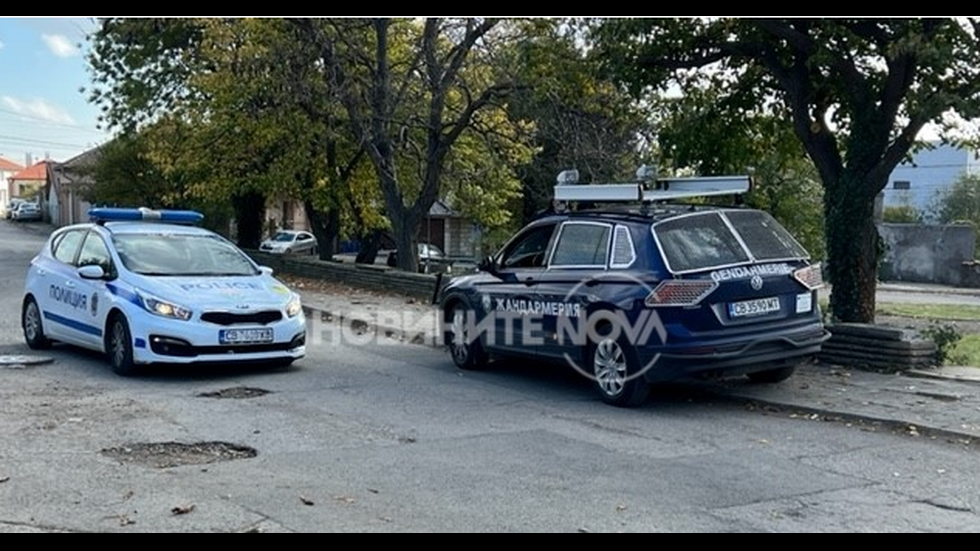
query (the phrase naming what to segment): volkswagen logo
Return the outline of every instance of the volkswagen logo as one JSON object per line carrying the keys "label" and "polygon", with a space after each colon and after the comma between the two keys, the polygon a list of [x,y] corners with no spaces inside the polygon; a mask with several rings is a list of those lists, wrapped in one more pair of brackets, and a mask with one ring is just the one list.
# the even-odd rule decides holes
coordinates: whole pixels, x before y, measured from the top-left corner
{"label": "volkswagen logo", "polygon": [[751,278],[751,286],[753,290],[758,291],[762,289],[764,285],[764,281],[762,277],[758,275],[756,275]]}

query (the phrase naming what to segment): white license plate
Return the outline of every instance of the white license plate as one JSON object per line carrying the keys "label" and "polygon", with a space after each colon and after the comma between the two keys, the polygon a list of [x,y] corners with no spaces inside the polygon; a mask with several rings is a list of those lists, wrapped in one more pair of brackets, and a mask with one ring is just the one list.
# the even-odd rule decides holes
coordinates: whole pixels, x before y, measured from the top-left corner
{"label": "white license plate", "polygon": [[760,299],[729,304],[729,313],[732,318],[764,315],[781,311],[781,305],[779,297],[772,297],[770,298]]}
{"label": "white license plate", "polygon": [[259,329],[233,329],[221,330],[219,333],[219,340],[221,344],[241,345],[262,344],[272,343],[274,340],[274,333],[272,329],[264,328]]}

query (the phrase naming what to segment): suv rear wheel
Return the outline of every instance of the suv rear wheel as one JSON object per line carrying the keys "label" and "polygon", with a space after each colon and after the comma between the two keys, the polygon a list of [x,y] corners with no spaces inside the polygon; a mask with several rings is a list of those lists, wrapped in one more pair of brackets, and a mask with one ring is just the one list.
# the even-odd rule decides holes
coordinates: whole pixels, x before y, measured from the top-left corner
{"label": "suv rear wheel", "polygon": [[608,329],[601,334],[611,335],[601,339],[589,348],[587,356],[592,372],[592,376],[597,393],[605,403],[618,407],[636,407],[643,404],[649,395],[650,386],[640,371],[639,360],[633,347],[623,335],[613,338]]}
{"label": "suv rear wheel", "polygon": [[796,365],[747,374],[751,382],[761,384],[774,384],[782,382],[790,378],[796,372]]}

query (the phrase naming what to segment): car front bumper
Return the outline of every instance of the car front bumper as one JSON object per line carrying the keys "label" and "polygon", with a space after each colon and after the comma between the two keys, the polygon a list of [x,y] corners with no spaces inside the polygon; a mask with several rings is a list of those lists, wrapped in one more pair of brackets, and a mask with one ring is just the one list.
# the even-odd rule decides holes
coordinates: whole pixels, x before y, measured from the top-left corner
{"label": "car front bumper", "polygon": [[156,317],[141,317],[130,322],[133,341],[133,361],[138,364],[248,363],[265,361],[294,360],[303,358],[306,353],[306,338],[307,326],[305,316],[301,315],[264,326],[256,325],[241,328],[253,328],[272,329],[274,337],[271,343],[248,345],[222,344],[219,339],[220,330],[240,327],[229,327],[197,321],[186,322]]}

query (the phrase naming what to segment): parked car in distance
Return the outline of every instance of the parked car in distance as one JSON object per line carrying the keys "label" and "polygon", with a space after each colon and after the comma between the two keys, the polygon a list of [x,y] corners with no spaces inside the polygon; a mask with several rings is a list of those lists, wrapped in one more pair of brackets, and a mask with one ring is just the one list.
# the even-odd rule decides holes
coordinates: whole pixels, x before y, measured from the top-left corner
{"label": "parked car in distance", "polygon": [[32,221],[40,221],[43,217],[40,207],[37,203],[25,202],[18,205],[12,216],[13,220],[21,222]]}
{"label": "parked car in distance", "polygon": [[9,220],[13,220],[13,215],[19,205],[27,201],[23,200],[25,199],[14,198],[5,206],[5,210],[4,215],[5,219]]}
{"label": "parked car in distance", "polygon": [[[452,271],[452,260],[438,246],[428,243],[418,243],[418,264],[420,273],[448,273]],[[397,267],[398,263],[398,250],[393,250],[388,252],[387,265],[390,267]]]}
{"label": "parked car in distance", "polygon": [[295,254],[316,255],[319,251],[317,238],[311,233],[305,231],[281,230],[276,233],[273,237],[263,242],[260,246],[260,251],[275,254]]}

